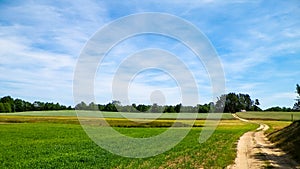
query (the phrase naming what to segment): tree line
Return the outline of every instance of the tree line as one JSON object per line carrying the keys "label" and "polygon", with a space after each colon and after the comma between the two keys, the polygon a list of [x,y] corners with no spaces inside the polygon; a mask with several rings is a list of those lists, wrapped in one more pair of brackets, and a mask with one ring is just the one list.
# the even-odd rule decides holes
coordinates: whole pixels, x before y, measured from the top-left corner
{"label": "tree line", "polygon": [[252,100],[249,94],[245,94],[239,93],[240,94],[233,93],[229,93],[220,96],[214,107],[216,112],[224,112],[231,113],[235,113],[241,111],[262,111],[261,107],[260,109],[259,106],[260,104],[258,99]]}
{"label": "tree line", "polygon": [[[121,105],[120,101],[115,100],[107,104],[96,104],[92,102],[88,104],[83,102],[79,103],[75,106],[75,109],[80,110],[98,110],[102,111],[115,112],[119,111],[124,112],[144,112],[161,113],[159,112],[168,113],[177,113],[181,112],[192,113],[199,113],[218,112],[233,113],[241,111],[263,111],[260,107],[259,106],[260,104],[258,99],[252,100],[249,94],[235,93],[229,93],[220,96],[216,102],[217,103],[212,102],[207,104],[199,104],[195,106],[185,106],[181,104],[173,105],[159,105],[155,103],[152,105],[148,105],[142,104],[136,105],[135,103],[131,105]],[[32,103],[25,101],[21,99],[14,99],[8,95],[4,97],[0,98],[0,113],[7,112],[39,111],[54,110],[70,110],[74,109],[70,106],[65,106],[58,103],[53,103],[36,101]],[[266,109],[264,111],[280,111],[283,112],[300,111],[300,85],[297,83],[296,88],[297,98],[293,108],[279,107],[279,106]]]}
{"label": "tree line", "polygon": [[10,96],[6,96],[1,98],[0,99],[0,113],[20,112],[27,111],[37,111],[56,110],[70,110],[74,109],[70,106],[67,107],[67,106],[59,104],[60,103],[52,103],[46,102],[36,101],[32,103],[21,99],[14,99]]}
{"label": "tree line", "polygon": [[155,103],[152,105],[148,105],[142,104],[136,105],[135,103],[131,105],[121,105],[120,101],[115,100],[107,104],[96,104],[92,102],[88,104],[82,102],[76,105],[74,109],[81,110],[96,110],[114,112],[120,111],[121,112],[144,112],[161,113],[159,112],[168,113],[177,113],[181,112],[192,113],[200,113],[217,112],[234,113],[242,111],[277,111],[283,112],[300,111],[300,87],[297,83],[296,87],[296,91],[298,94],[296,101],[293,108],[279,107],[279,106],[268,108],[263,110],[259,107],[260,103],[258,99],[252,100],[249,94],[243,94],[241,93],[237,94],[232,92],[227,94],[221,95],[215,103],[211,102],[207,104],[202,104],[204,105],[199,104],[195,106],[185,106],[181,104],[173,105],[166,105],[162,106]]}
{"label": "tree line", "polygon": [[160,112],[167,113],[177,113],[181,112],[192,113],[200,113],[217,112],[221,112],[234,113],[242,110],[249,111],[263,111],[258,107],[260,104],[258,99],[252,100],[251,99],[250,95],[246,94],[242,94],[228,93],[230,94],[225,94],[219,97],[217,102],[215,103],[212,102],[207,104],[202,104],[204,105],[199,104],[195,106],[185,106],[181,104],[173,105],[159,105],[155,103],[152,105],[146,105],[142,104],[136,105],[135,103],[131,105],[121,105],[120,101],[115,100],[107,104],[96,104],[93,102],[87,104],[83,102],[80,103],[75,106],[75,109],[80,110],[95,110],[115,112],[119,111],[122,112],[149,112],[156,113]]}
{"label": "tree line", "polygon": [[210,109],[210,105],[207,104],[194,106],[183,106],[182,104],[170,105],[159,105],[155,103],[152,105],[138,104],[138,105],[134,103],[131,105],[121,105],[120,101],[114,100],[113,101],[108,103],[109,104],[96,104],[93,102],[87,104],[83,102],[80,103],[75,106],[75,109],[80,110],[96,110],[112,112],[144,112],[159,113],[163,112],[164,113],[177,113],[181,112],[192,113],[208,113]]}

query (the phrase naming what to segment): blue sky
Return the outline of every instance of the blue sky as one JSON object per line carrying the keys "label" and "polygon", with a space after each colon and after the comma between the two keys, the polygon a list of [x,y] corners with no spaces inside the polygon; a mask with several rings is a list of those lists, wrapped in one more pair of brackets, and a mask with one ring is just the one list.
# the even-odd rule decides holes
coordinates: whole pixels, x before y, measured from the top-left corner
{"label": "blue sky", "polygon": [[[227,92],[234,92],[249,93],[252,99],[259,98],[262,108],[274,106],[281,106],[292,107],[296,98],[295,87],[300,81],[300,2],[295,0],[287,1],[276,0],[272,1],[260,1],[256,0],[248,1],[236,0],[230,1],[214,0],[192,1],[183,1],[175,0],[169,1],[147,0],[119,1],[115,0],[95,1],[88,0],[84,1],[11,1],[5,0],[0,2],[0,96],[10,95],[15,98],[19,98],[30,101],[39,100],[43,101],[58,102],[68,105],[73,105],[73,76],[76,63],[81,51],[88,40],[103,26],[121,17],[132,14],[144,12],[162,12],[178,16],[192,23],[205,34],[218,53],[224,69]],[[133,37],[119,44],[110,51],[103,61],[95,78],[95,95],[98,103],[107,103],[112,99],[111,90],[111,85],[114,73],[120,62],[127,56],[145,48],[161,48],[169,51],[179,56],[188,66],[193,73],[199,88],[200,103],[212,101],[210,80],[203,65],[181,43],[166,37],[146,35],[139,37]],[[164,72],[157,70],[149,70],[136,75],[129,88],[129,94],[132,102],[143,103],[150,103],[152,91],[160,90],[164,95],[164,101],[158,100],[170,104],[175,104],[180,101],[180,91],[174,79]]]}

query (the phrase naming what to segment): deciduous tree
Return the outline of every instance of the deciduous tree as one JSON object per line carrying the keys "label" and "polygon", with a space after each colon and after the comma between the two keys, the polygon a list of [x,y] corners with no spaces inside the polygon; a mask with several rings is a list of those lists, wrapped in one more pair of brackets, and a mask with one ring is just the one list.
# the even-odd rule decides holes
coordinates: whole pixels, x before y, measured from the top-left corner
{"label": "deciduous tree", "polygon": [[298,95],[296,99],[295,98],[296,102],[293,107],[294,110],[298,110],[299,112],[300,108],[300,86],[298,83],[296,86],[296,92]]}

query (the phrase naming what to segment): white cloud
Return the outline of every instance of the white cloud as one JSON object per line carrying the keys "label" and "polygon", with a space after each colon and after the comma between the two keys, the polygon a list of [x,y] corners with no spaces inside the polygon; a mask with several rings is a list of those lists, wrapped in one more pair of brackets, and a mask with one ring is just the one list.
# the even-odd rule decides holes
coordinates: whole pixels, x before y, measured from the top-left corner
{"label": "white cloud", "polygon": [[[86,40],[101,26],[106,19],[104,6],[97,2],[91,1],[85,1],[84,5],[74,1],[60,3],[32,2],[29,1],[18,4],[4,6],[0,13],[4,17],[1,21],[5,20],[4,24],[0,24],[1,35],[0,44],[0,57],[1,61],[0,66],[1,73],[0,78],[2,82],[0,95],[11,95],[32,101],[36,99],[46,101],[58,101],[64,104],[72,104],[72,88],[73,72],[77,57]],[[64,3],[68,4],[66,8]]]}
{"label": "white cloud", "polygon": [[[261,103],[263,106],[263,108],[269,108],[271,106],[289,107],[293,108],[292,107],[295,101],[294,99],[297,97],[297,94],[292,92],[284,92],[280,93],[277,93],[269,95],[265,94],[266,95],[262,96],[263,98],[261,102]],[[271,105],[268,107],[263,105]]]}
{"label": "white cloud", "polygon": [[[0,18],[0,69],[2,73],[0,79],[2,83],[0,87],[1,95],[6,95],[12,93],[16,96],[23,96],[30,99],[34,95],[41,98],[50,98],[54,100],[65,100],[64,102],[70,103],[71,98],[73,74],[76,59],[85,43],[100,27],[118,17],[137,12],[165,12],[183,17],[194,24],[206,34],[220,55],[226,75],[228,91],[245,92],[256,98],[261,98],[263,106],[268,106],[276,104],[287,105],[294,101],[285,96],[288,102],[278,103],[275,96],[265,100],[264,89],[268,93],[272,93],[269,89],[272,82],[276,77],[276,85],[273,92],[288,93],[291,89],[287,87],[279,90],[277,86],[285,86],[289,83],[297,83],[294,77],[298,77],[297,67],[300,42],[299,15],[296,1],[277,1],[273,2],[261,1],[220,1],[216,0],[198,1],[134,1],[130,3],[126,1],[59,1],[39,2],[27,1],[3,6],[0,15],[6,17]],[[154,37],[149,35],[144,37],[135,37],[120,43],[111,51],[100,66],[95,82],[97,91],[101,91],[99,97],[102,102],[110,101],[111,91],[111,82],[115,71],[124,58],[142,49],[149,48],[161,48],[173,53],[184,63],[193,74],[200,90],[200,97],[204,96],[203,100],[209,101],[212,91],[209,76],[201,62],[191,51],[177,41],[161,37]],[[148,76],[140,77],[146,80],[142,83],[135,83],[137,90],[133,90],[137,95],[147,89],[148,95],[153,88],[164,87],[150,81],[168,81],[166,76]],[[135,25],[130,25],[127,30],[121,30],[115,31],[112,38],[143,23],[148,24],[144,21],[137,21]],[[148,63],[144,60],[136,60],[137,67]],[[170,96],[174,89],[169,85],[169,89],[165,89]],[[179,72],[177,78],[187,78]],[[284,58],[292,60],[283,63]],[[62,93],[68,97],[61,98]],[[173,62],[167,62],[172,66]],[[130,73],[130,69],[124,73]]]}
{"label": "white cloud", "polygon": [[[0,72],[1,70],[0,78],[3,84],[2,88],[6,89],[1,91],[0,95],[7,95],[11,94],[16,97],[33,98],[41,98],[46,101],[50,100],[54,101],[59,100],[70,104],[71,99],[70,97],[62,98],[58,97],[63,93],[71,94],[71,89],[72,73],[75,61],[70,55],[58,54],[45,51],[31,49],[17,41],[1,39],[0,44],[4,44],[9,50],[5,48],[0,48],[1,57],[1,61]],[[70,92],[65,92],[66,90],[70,90]]]}

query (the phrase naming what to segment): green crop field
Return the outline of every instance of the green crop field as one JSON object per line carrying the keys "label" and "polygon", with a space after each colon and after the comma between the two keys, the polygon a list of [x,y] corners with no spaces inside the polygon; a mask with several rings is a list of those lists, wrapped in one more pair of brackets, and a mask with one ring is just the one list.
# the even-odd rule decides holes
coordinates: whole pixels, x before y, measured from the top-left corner
{"label": "green crop field", "polygon": [[266,120],[276,120],[285,121],[300,120],[300,112],[240,112],[236,114],[243,118],[250,119],[260,120],[258,119]]}
{"label": "green crop field", "polygon": [[[128,158],[115,155],[100,147],[91,140],[79,124],[75,111],[45,111],[40,112],[4,113],[0,114],[0,168],[223,168],[233,163],[236,156],[236,144],[240,136],[247,131],[257,129],[257,125],[234,120],[231,114],[222,114],[222,120],[212,136],[205,142],[201,144],[198,141],[200,133],[205,122],[206,114],[198,114],[194,126],[186,137],[176,146],[162,154],[152,157],[137,159],[139,158]],[[156,117],[157,114],[146,113],[142,114],[130,114],[129,117],[141,117],[144,123],[137,123],[123,117],[121,112],[104,112],[105,120],[119,132],[128,136],[137,137],[150,137],[162,133],[176,121],[177,113],[163,114],[156,120],[150,119]],[[290,121],[284,121],[264,120],[263,122],[270,125],[272,131],[282,128],[290,124]],[[264,119],[269,119],[269,114],[265,112],[259,116],[254,117],[258,112],[237,113],[243,117],[247,114],[247,118]],[[184,130],[186,121],[191,117],[191,113],[183,113],[184,117],[177,122],[178,130]],[[93,125],[101,125],[101,119],[97,119],[96,123],[89,117],[89,113],[87,110],[87,116],[82,119],[89,121]],[[274,119],[284,117],[288,120],[287,114],[280,113],[272,116]],[[216,117],[221,114],[214,114],[210,120],[212,120]]]}
{"label": "green crop field", "polygon": [[[199,135],[202,129],[202,127],[193,127],[189,134],[176,146],[170,150],[162,154],[152,157],[139,159],[133,158],[127,158],[112,154],[98,146],[89,138],[77,121],[77,117],[65,116],[49,116],[52,112],[42,112],[49,115],[46,116],[33,116],[34,112],[25,112],[20,115],[4,114],[0,115],[0,168],[202,168],[223,168],[232,163],[236,155],[235,149],[237,140],[244,132],[255,129],[257,125],[241,122],[237,120],[222,120],[220,124],[212,136],[205,142],[201,144],[198,143]],[[108,118],[108,121],[113,124],[125,125],[128,127],[115,127],[116,130],[124,134],[135,137],[147,137],[159,134],[167,129],[163,126],[173,122],[175,120],[159,119],[154,122],[152,127],[138,127],[123,119],[115,118]],[[204,124],[204,120],[197,120],[196,124],[200,126]],[[26,116],[25,113],[31,113],[31,115]],[[74,113],[72,111],[63,113]],[[184,127],[179,129],[183,131]]]}
{"label": "green crop field", "polygon": [[[11,115],[16,116],[77,116],[76,111],[72,110],[65,110],[61,111],[31,111],[27,112],[9,113],[0,113],[0,116],[7,116]],[[160,115],[161,114],[155,113],[128,113],[127,111],[126,116],[132,117],[151,118],[156,118],[160,114],[159,118],[164,119],[172,119],[177,118],[178,113],[164,113]],[[121,112],[102,112],[103,116],[107,118],[124,118]],[[218,113],[212,113],[211,115],[210,113],[210,118],[214,119],[219,117],[220,116],[224,119],[233,119],[233,116],[229,113],[222,113],[222,116]],[[197,116],[198,119],[206,119],[208,115],[208,113],[198,113]],[[193,113],[181,113],[181,115],[185,118],[191,118],[193,117]],[[87,116],[92,113],[94,112],[92,111],[85,111],[83,112],[87,114]]]}
{"label": "green crop field", "polygon": [[8,113],[0,113],[0,117],[1,115],[3,116],[4,114],[4,116],[8,115],[21,116],[76,116],[76,112],[73,110],[60,110],[58,111],[30,111],[24,112]]}

